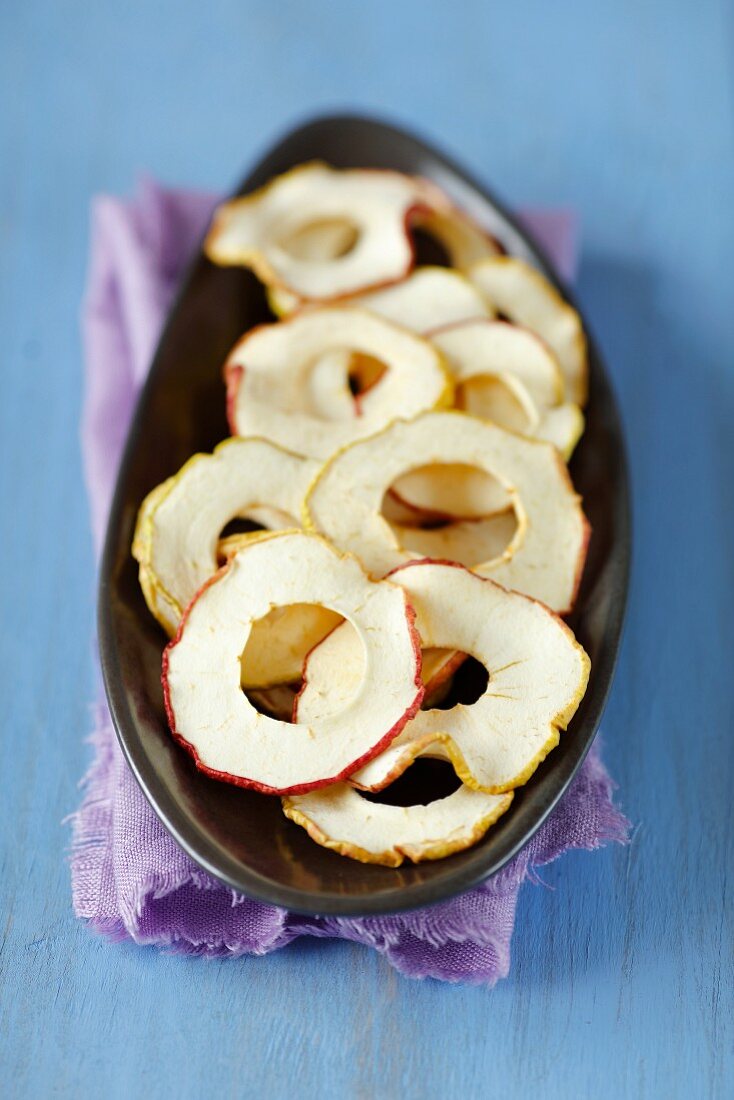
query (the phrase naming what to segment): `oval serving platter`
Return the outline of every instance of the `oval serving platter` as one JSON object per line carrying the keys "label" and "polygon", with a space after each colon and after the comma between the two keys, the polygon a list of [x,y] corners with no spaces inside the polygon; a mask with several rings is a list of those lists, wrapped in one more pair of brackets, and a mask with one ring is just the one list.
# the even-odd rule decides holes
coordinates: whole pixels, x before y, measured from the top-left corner
{"label": "oval serving platter", "polygon": [[[590,390],[586,432],[573,458],[570,469],[593,529],[577,610],[569,621],[593,661],[588,692],[559,745],[516,796],[510,809],[477,846],[440,861],[393,868],[360,864],[319,846],[281,813],[280,800],[217,782],[197,771],[190,758],[168,735],[159,674],[165,638],[145,606],[130,550],[137,510],[149,490],[177,470],[195,451],[208,451],[227,435],[221,367],[232,345],[247,328],[270,317],[262,288],[248,271],[213,267],[200,252],[189,269],[164,331],[131,428],[113,500],[101,570],[99,597],[99,643],[104,680],[112,717],[122,748],[141,788],[161,821],[196,863],[224,883],[252,897],[308,914],[382,914],[434,903],[473,886],[497,871],[528,842],[563,794],[592,744],[611,685],[623,622],[631,550],[627,467],[620,419],[608,376],[589,330]],[[321,117],[291,132],[262,159],[236,193],[246,193],[298,163],[319,158],[339,167],[381,167],[430,177],[501,241],[507,251],[533,262],[575,304],[549,263],[492,194],[432,146],[401,130],[364,117]]]}

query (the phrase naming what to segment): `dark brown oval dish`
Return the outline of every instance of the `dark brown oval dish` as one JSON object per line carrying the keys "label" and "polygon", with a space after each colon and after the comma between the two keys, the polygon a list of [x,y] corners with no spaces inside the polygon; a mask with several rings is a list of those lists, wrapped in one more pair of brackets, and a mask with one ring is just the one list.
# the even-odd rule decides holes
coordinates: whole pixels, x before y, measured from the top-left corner
{"label": "dark brown oval dish", "polygon": [[[491,876],[530,839],[564,792],[583,759],[596,732],[612,680],[625,607],[630,555],[629,497],[623,436],[615,400],[598,350],[590,337],[591,390],[586,433],[572,461],[572,474],[594,530],[573,628],[593,660],[588,692],[561,743],[516,797],[510,810],[476,847],[443,860],[393,869],[353,862],[321,847],[283,816],[279,800],[219,783],[197,772],[190,758],[169,736],[163,707],[160,674],[164,636],[145,606],[130,549],[137,509],[149,489],[177,470],[194,451],[209,450],[227,434],[221,368],[229,349],[245,329],[269,316],[261,286],[248,272],[216,268],[199,253],[187,275],[164,332],[131,429],[113,503],[101,571],[99,602],[99,640],[105,686],[116,731],[132,770],[160,820],[195,861],[219,880],[250,896],[310,914],[381,914],[438,902]],[[530,259],[558,285],[553,268],[491,194],[440,153],[415,137],[379,122],[357,117],[322,118],[295,130],[265,156],[239,189],[245,193],[300,162],[320,158],[338,167],[387,167],[430,177],[499,238],[509,252]]]}

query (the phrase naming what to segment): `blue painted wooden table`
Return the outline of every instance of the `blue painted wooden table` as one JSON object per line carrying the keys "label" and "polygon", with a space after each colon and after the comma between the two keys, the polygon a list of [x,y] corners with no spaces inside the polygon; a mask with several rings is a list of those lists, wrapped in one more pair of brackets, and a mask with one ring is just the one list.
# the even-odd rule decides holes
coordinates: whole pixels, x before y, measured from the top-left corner
{"label": "blue painted wooden table", "polygon": [[[734,1095],[732,840],[733,692],[732,484],[734,183],[732,9],[724,0],[597,3],[427,3],[215,0],[142,4],[28,2],[3,5],[0,17],[0,380],[0,592],[2,903],[0,1092],[19,1097],[237,1096],[482,1097],[698,1097]],[[141,168],[172,182],[226,187],[274,134],[307,112],[334,107],[374,109],[425,129],[517,204],[573,204],[584,219],[579,291],[612,365],[628,431],[635,491],[636,560],[626,643],[605,723],[606,756],[636,830],[630,848],[566,856],[520,896],[511,978],[492,991],[404,981],[374,954],[353,945],[309,941],[263,959],[209,962],[108,943],[91,935],[71,914],[62,817],[74,808],[89,751],[83,744],[93,686],[92,646],[94,583],[77,438],[82,372],[77,321],[85,264],[89,199],[98,190],[128,191]]]}

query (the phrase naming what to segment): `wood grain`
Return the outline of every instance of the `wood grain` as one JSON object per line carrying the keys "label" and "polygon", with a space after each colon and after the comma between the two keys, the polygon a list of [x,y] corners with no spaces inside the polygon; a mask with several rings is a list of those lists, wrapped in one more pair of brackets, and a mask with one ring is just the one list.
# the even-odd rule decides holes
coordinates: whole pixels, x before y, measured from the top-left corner
{"label": "wood grain", "polygon": [[[688,5],[642,2],[439,6],[316,2],[120,5],[30,2],[4,7],[0,37],[0,334],[0,544],[3,550],[0,614],[2,789],[0,1089],[9,1096],[222,1096],[487,1097],[727,1097],[734,1092],[732,845],[734,546],[732,519],[734,348],[731,273],[734,244],[731,7],[723,0]],[[77,439],[82,372],[77,320],[84,275],[89,198],[101,189],[128,190],[139,167],[179,182],[222,188],[240,174],[249,156],[302,113],[336,105],[383,111],[431,133],[516,203],[573,204],[582,215],[584,249],[579,288],[614,373],[629,435],[635,497],[636,557],[629,624],[618,677],[604,725],[607,757],[636,830],[630,849],[568,855],[521,895],[511,978],[493,991],[405,981],[369,951],[347,944],[303,943],[268,958],[207,963],[104,942],[90,935],[71,915],[62,818],[77,804],[92,684],[93,577]]]}

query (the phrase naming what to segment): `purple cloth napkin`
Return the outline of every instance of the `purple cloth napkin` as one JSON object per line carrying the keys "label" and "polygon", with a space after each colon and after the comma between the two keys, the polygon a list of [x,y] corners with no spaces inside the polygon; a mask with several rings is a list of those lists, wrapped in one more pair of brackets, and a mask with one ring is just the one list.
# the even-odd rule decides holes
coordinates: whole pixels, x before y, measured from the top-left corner
{"label": "purple cloth napkin", "polygon": [[[430,908],[390,917],[357,919],[308,918],[240,896],[208,876],[183,853],[156,818],[127,767],[117,743],[101,690],[92,738],[95,758],[85,779],[83,804],[74,816],[71,864],[74,909],[97,930],[116,938],[212,956],[265,954],[303,935],[344,938],[374,947],[405,975],[491,984],[509,972],[511,938],[519,886],[540,866],[570,848],[594,849],[607,840],[625,841],[629,825],[611,801],[612,783],[594,748],[561,804],[521,854],[488,882],[462,896]],[[165,190],[145,179],[132,201],[98,197],[93,206],[90,271],[83,316],[86,357],[86,394],[81,430],[95,549],[99,553],[117,468],[130,416],[150,363],[162,322],[178,279],[207,222],[215,196],[193,192]],[[569,278],[573,272],[573,219],[565,213],[542,213],[525,219]]]}

